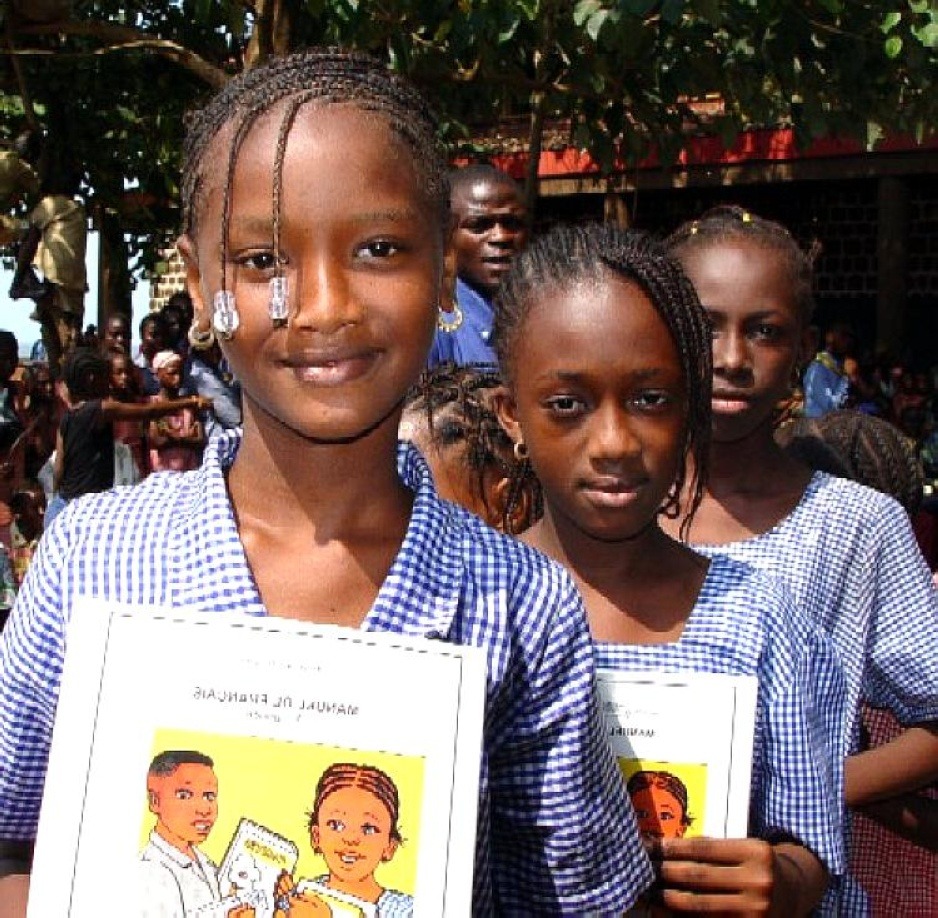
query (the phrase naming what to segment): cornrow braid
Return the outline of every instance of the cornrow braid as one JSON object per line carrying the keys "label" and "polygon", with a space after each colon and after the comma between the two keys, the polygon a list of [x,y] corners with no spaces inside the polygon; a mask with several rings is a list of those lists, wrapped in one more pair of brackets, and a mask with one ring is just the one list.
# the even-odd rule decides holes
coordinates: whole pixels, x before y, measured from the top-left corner
{"label": "cornrow braid", "polygon": [[63,368],[63,378],[68,388],[71,397],[82,400],[100,396],[99,387],[109,378],[110,368],[109,359],[103,356],[95,349],[84,347],[74,349],[66,358]]}
{"label": "cornrow braid", "polygon": [[394,781],[382,770],[372,766],[347,763],[335,763],[324,771],[317,784],[313,808],[309,815],[308,826],[310,830],[318,823],[320,809],[327,797],[336,792],[351,787],[360,787],[373,795],[385,808],[389,814],[391,823],[390,838],[398,843],[403,841],[398,825],[399,811],[399,794]]}
{"label": "cornrow braid", "polygon": [[548,290],[569,287],[581,281],[594,281],[604,269],[638,285],[647,295],[667,327],[677,347],[688,395],[686,431],[677,476],[662,511],[674,519],[681,514],[680,499],[687,482],[687,458],[692,457],[694,466],[689,503],[679,532],[684,539],[702,499],[708,470],[711,423],[712,355],[711,326],[692,286],[675,260],[669,256],[661,243],[644,233],[622,230],[610,224],[587,224],[575,226],[559,226],[534,241],[515,259],[495,298],[494,346],[503,370],[511,383],[514,368],[513,355],[520,335],[527,330],[529,315]]}
{"label": "cornrow braid", "polygon": [[240,149],[259,118],[287,99],[292,101],[279,131],[274,166],[274,222],[279,229],[283,161],[289,132],[300,106],[307,104],[351,104],[361,110],[382,115],[391,130],[413,154],[413,164],[430,207],[435,211],[442,231],[449,223],[449,189],[446,162],[435,116],[421,95],[404,80],[369,55],[333,48],[315,48],[270,60],[233,78],[205,107],[190,115],[184,144],[181,194],[185,231],[191,236],[195,231],[207,177],[206,155],[213,142],[230,123],[235,125],[229,149],[222,208],[222,289],[226,289],[225,269],[232,186]]}
{"label": "cornrow braid", "polygon": [[666,240],[667,250],[680,259],[683,253],[718,243],[740,239],[750,241],[759,246],[776,252],[786,260],[793,286],[793,293],[804,327],[809,324],[815,305],[813,295],[814,264],[820,252],[820,242],[815,242],[807,251],[802,248],[786,227],[779,223],[756,215],[736,205],[720,205],[706,211],[697,219],[683,223]]}
{"label": "cornrow braid", "polygon": [[508,495],[502,515],[502,527],[505,532],[516,535],[513,519],[514,511],[525,492],[529,493],[531,512],[526,527],[536,521],[542,513],[542,501],[540,485],[528,461],[520,461],[515,458],[511,439],[501,426],[492,405],[492,395],[502,386],[502,379],[497,367],[490,364],[458,365],[452,362],[445,362],[425,371],[406,397],[406,408],[424,414],[431,441],[441,449],[463,443],[465,463],[474,476],[479,494],[485,497],[485,472],[494,466],[507,477],[509,484]]}

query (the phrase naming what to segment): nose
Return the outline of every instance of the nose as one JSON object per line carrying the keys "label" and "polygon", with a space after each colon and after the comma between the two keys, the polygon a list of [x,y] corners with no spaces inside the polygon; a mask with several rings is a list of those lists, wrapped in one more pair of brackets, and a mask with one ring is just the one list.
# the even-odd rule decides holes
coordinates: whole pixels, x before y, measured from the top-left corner
{"label": "nose", "polygon": [[599,463],[615,464],[635,458],[640,452],[640,444],[631,428],[628,412],[617,403],[610,403],[599,408],[594,415],[594,426],[590,442],[590,454],[593,461]]}
{"label": "nose", "polygon": [[345,326],[357,324],[362,319],[362,305],[344,268],[332,258],[323,256],[307,271],[298,271],[288,278],[288,299],[292,316],[291,323],[305,331],[328,335],[336,333]]}
{"label": "nose", "polygon": [[726,330],[715,337],[713,341],[713,359],[714,369],[729,374],[736,374],[749,368],[749,352],[746,339],[744,334],[735,330]]}

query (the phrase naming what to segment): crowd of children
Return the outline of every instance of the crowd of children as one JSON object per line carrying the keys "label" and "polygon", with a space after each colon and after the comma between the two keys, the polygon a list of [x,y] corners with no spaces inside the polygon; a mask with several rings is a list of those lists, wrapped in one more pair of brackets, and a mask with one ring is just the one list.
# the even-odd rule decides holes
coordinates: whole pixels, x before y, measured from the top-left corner
{"label": "crowd of children", "polygon": [[[653,913],[868,916],[884,897],[863,871],[852,820],[857,812],[926,853],[936,850],[929,789],[938,778],[938,596],[902,505],[864,483],[854,437],[826,439],[846,478],[810,467],[776,439],[777,410],[798,377],[811,320],[811,260],[782,226],[729,206],[702,215],[663,242],[608,226],[557,227],[520,249],[517,215],[503,180],[490,216],[478,184],[456,183],[470,214],[465,245],[491,232],[512,242],[478,242],[493,326],[480,332],[499,366],[426,365],[432,342],[460,330],[468,301],[452,302],[450,185],[432,114],[412,87],[366,56],[332,49],[278,57],[232,80],[189,124],[182,189],[185,224],[180,241],[194,313],[185,340],[207,355],[203,377],[215,385],[232,372],[243,390],[242,417],[203,448],[204,431],[191,415],[169,423],[182,385],[184,308],[146,322],[136,363],[155,402],[136,404],[121,328],[104,328],[112,395],[103,397],[101,359],[80,351],[65,374],[74,416],[90,414],[89,430],[111,432],[159,466],[191,470],[69,500],[42,539],[0,644],[0,914],[22,916],[69,621],[83,591],[115,602],[280,616],[478,645],[489,661],[472,913],[620,915],[635,906]],[[622,779],[604,739],[594,687],[597,668],[746,675],[758,682],[748,838],[642,837]],[[938,901],[933,878],[900,902],[906,916],[934,915]],[[285,880],[277,906],[285,915],[311,906]],[[893,719],[875,746],[863,724],[877,711]],[[379,916],[388,892],[372,881],[366,890]],[[37,534],[23,514],[22,539]]]}

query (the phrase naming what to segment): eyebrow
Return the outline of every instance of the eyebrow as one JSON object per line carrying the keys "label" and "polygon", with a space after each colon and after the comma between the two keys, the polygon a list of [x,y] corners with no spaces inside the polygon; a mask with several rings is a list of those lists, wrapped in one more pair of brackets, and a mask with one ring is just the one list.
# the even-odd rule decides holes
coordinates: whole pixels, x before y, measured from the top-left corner
{"label": "eyebrow", "polygon": [[[416,219],[418,214],[414,209],[408,208],[368,211],[350,215],[348,219],[357,224],[367,224],[384,222],[398,223]],[[273,234],[273,219],[271,214],[265,216],[250,216],[233,218],[231,222],[231,229],[247,233]]]}
{"label": "eyebrow", "polygon": [[[542,378],[553,381],[573,383],[587,383],[591,380],[588,373],[581,371],[573,371],[557,370],[546,373]],[[632,379],[642,382],[659,378],[668,375],[670,371],[664,368],[656,367],[637,369],[629,374]]]}

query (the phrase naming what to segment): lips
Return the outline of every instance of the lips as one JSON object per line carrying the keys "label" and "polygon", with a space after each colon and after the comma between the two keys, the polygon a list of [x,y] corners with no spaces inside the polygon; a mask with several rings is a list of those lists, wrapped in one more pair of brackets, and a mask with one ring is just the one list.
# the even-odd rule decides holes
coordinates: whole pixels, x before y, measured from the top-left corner
{"label": "lips", "polygon": [[615,478],[604,478],[585,482],[580,488],[589,501],[599,509],[621,509],[628,506],[638,497],[639,483]]}
{"label": "lips", "polygon": [[309,352],[289,357],[282,362],[300,382],[325,387],[341,385],[359,378],[367,374],[377,359],[377,352],[369,349],[320,352]]}
{"label": "lips", "polygon": [[745,394],[728,391],[714,391],[711,398],[711,403],[712,409],[715,413],[726,414],[733,414],[748,410],[750,403],[749,399]]}

